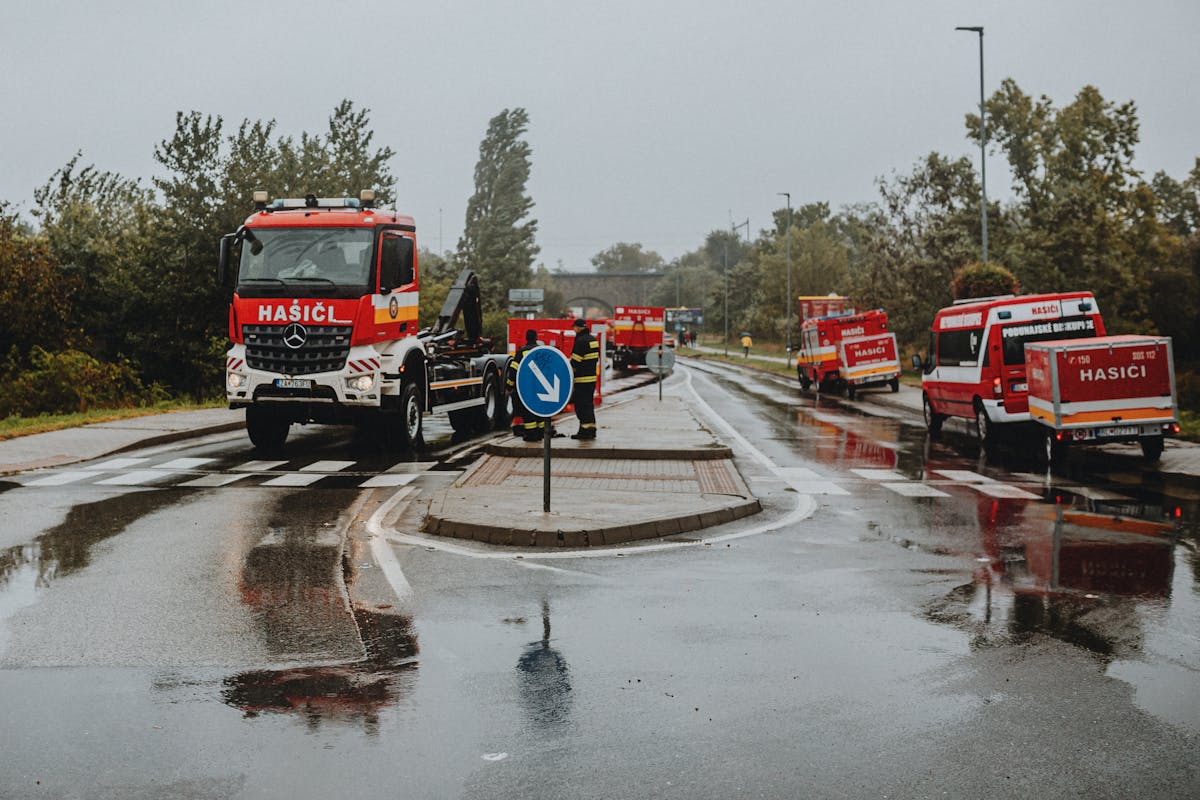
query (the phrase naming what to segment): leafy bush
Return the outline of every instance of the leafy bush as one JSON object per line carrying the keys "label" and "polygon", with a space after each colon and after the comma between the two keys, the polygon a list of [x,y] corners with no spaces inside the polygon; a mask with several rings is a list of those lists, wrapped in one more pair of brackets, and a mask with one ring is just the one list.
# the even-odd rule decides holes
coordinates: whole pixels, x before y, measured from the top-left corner
{"label": "leafy bush", "polygon": [[985,263],[975,262],[964,266],[955,272],[951,284],[954,299],[963,299],[1020,293],[1020,284],[1014,274],[1004,267],[993,262]]}
{"label": "leafy bush", "polygon": [[158,383],[146,387],[132,367],[125,363],[106,363],[78,350],[50,352],[36,346],[31,349],[28,368],[21,370],[9,359],[8,377],[0,387],[0,418],[12,415],[27,416],[45,413],[61,413],[80,412],[93,408],[125,408],[145,405],[168,399],[168,394]]}

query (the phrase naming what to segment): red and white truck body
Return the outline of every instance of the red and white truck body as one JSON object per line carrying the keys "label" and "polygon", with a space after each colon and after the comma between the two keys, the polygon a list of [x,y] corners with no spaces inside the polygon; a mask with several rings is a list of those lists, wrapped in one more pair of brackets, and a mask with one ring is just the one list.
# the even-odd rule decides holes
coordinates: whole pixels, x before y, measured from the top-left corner
{"label": "red and white truck body", "polygon": [[889,332],[868,336],[845,339],[839,344],[839,357],[841,374],[848,387],[860,388],[864,386],[885,384],[897,379],[901,373],[895,334]]}
{"label": "red and white truck body", "polygon": [[974,419],[985,442],[995,424],[1030,422],[1025,352],[1027,343],[1053,339],[1076,339],[1102,336],[1106,332],[1094,296],[1088,291],[1020,296],[1006,296],[960,301],[937,312],[932,326],[929,351],[925,361],[916,356],[913,363],[923,371],[922,381],[927,425],[936,432],[946,417]]}
{"label": "red and white truck body", "polygon": [[1028,405],[1031,418],[1053,431],[1057,441],[1064,443],[1097,443],[1138,440],[1148,436],[1161,440],[1165,430],[1173,431],[1177,418],[1172,343],[1170,337],[1124,335],[1092,338],[1084,340],[1046,341],[1027,344],[1025,349],[1028,374]]}
{"label": "red and white truck body", "polygon": [[[506,424],[503,375],[509,356],[491,353],[492,341],[481,336],[482,311],[477,277],[465,269],[452,286],[435,326],[418,331],[419,270],[413,218],[374,206],[374,192],[364,191],[361,198],[319,198],[281,199],[268,204],[266,192],[255,192],[256,210],[237,231],[222,238],[218,279],[232,273],[236,281],[229,309],[229,349],[226,356],[226,394],[231,408],[245,408],[249,437],[258,448],[280,448],[292,423],[354,424],[374,427],[389,444],[403,448],[420,442],[423,413],[445,412],[456,431],[491,429]],[[453,328],[461,316],[464,330]]]}
{"label": "red and white truck body", "polygon": [[611,322],[612,334],[611,352],[615,369],[622,370],[645,365],[645,354],[651,349],[663,344],[665,307],[646,307],[616,306]]}
{"label": "red and white truck body", "polygon": [[889,331],[887,315],[881,308],[859,313],[825,315],[806,319],[801,323],[800,344],[797,354],[797,372],[801,384],[805,389],[814,384],[824,391],[848,391],[851,397],[863,386],[890,384],[897,390],[900,370],[894,334]]}

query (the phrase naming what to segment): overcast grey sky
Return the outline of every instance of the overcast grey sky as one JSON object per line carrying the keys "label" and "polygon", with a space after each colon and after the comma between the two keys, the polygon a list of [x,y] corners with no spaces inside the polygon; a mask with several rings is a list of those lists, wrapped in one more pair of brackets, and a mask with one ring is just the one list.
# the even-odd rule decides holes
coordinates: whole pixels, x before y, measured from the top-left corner
{"label": "overcast grey sky", "polygon": [[[806,2],[797,0],[652,2],[324,0],[183,3],[166,0],[41,0],[5,3],[0,23],[0,197],[27,213],[36,187],[80,149],[86,163],[148,181],[155,171],[153,145],[172,134],[176,110],[220,114],[232,128],[243,118],[278,120],[280,132],[320,131],[342,97],[371,109],[377,144],[395,148],[400,208],[416,217],[419,237],[426,247],[453,249],[461,230],[480,140],[491,117],[506,106],[528,108],[533,159],[531,184],[544,264],[584,270],[591,255],[617,241],[638,241],[669,259],[698,246],[708,231],[747,219],[756,233],[789,191],[796,205],[823,199],[835,206],[877,199],[876,177],[905,171],[930,150],[979,158],[965,137],[963,117],[978,104],[978,47],[976,35],[954,31],[955,25],[985,25],[986,92],[1010,76],[1030,95],[1046,94],[1060,107],[1090,82],[1110,101],[1136,101],[1142,128],[1136,163],[1148,176],[1161,169],[1181,179],[1200,154],[1200,3],[1195,0],[1069,0]],[[1002,157],[989,158],[989,196],[1008,196]]]}

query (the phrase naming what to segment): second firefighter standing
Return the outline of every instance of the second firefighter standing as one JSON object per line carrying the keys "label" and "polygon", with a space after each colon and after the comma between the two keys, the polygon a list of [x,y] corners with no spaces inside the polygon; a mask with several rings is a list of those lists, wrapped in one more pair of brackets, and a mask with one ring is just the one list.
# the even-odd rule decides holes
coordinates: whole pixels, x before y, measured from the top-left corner
{"label": "second firefighter standing", "polygon": [[579,431],[570,438],[580,440],[592,440],[596,438],[597,431],[594,407],[594,398],[599,362],[599,344],[592,336],[584,319],[576,319],[573,324],[575,338],[570,359],[573,371],[573,380],[572,401],[579,424]]}

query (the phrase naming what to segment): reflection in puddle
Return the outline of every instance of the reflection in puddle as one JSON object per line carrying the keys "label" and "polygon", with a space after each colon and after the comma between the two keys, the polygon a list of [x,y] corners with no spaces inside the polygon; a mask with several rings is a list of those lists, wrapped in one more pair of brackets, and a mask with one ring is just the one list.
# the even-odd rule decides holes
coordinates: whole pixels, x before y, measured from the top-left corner
{"label": "reflection in puddle", "polygon": [[1108,661],[1141,650],[1143,642],[1140,611],[1148,603],[1165,604],[1170,596],[1177,531],[1158,508],[1112,507],[1086,501],[1082,507],[1043,504],[1020,500],[984,498],[978,502],[979,537],[984,555],[971,583],[960,586],[927,607],[926,616],[935,621],[952,624],[971,632],[973,647],[1024,642],[1035,634],[1043,634],[1093,652]]}
{"label": "reflection in puddle", "polygon": [[225,703],[243,711],[246,718],[253,718],[265,713],[296,713],[310,729],[317,729],[323,723],[361,724],[365,733],[378,734],[380,710],[396,703],[411,692],[416,677],[418,645],[411,618],[360,610],[355,613],[367,654],[365,659],[341,664],[273,670],[248,671],[225,679],[222,698]]}
{"label": "reflection in puddle", "polygon": [[543,636],[541,640],[527,644],[516,665],[520,676],[519,692],[520,700],[530,726],[536,730],[548,732],[567,721],[572,704],[572,689],[569,668],[565,659],[557,649],[551,646],[549,604],[542,601]]}

